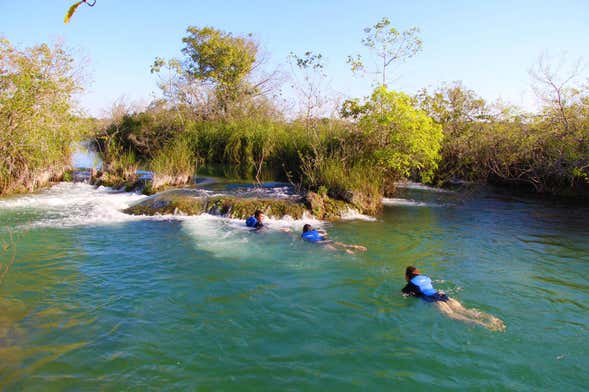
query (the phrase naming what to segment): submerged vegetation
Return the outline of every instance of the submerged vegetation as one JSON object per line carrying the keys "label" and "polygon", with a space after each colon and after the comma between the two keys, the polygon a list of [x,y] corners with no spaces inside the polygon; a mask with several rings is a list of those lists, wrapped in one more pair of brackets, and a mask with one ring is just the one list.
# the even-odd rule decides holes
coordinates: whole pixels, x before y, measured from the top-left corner
{"label": "submerged vegetation", "polygon": [[[391,89],[388,84],[394,64],[415,56],[423,47],[416,28],[401,32],[391,27],[386,17],[366,30],[361,43],[378,59],[378,84],[368,98],[351,98],[335,104],[325,92],[327,74],[322,54],[310,52],[289,55],[298,114],[281,109],[278,72],[267,72],[258,43],[249,35],[240,36],[210,27],[189,27],[183,40],[182,58],[156,58],[151,68],[163,95],[141,110],[133,110],[121,103],[115,104],[111,114],[93,134],[93,142],[105,162],[96,182],[116,186],[142,183],[136,172],[140,168],[155,172],[146,189],[147,194],[171,186],[191,183],[199,167],[226,165],[260,184],[270,170],[274,179],[288,180],[304,194],[310,192],[348,203],[361,212],[373,214],[379,210],[382,196],[394,193],[396,182],[408,179],[441,185],[461,181],[475,181],[528,188],[539,193],[589,196],[589,88],[574,69],[569,76],[554,70],[547,61],[541,61],[533,72],[534,86],[542,105],[538,113],[526,113],[515,107],[487,102],[457,81],[431,90],[424,89],[412,96]],[[0,137],[0,193],[34,188],[51,177],[58,178],[68,165],[69,147],[81,129],[72,110],[72,96],[80,89],[73,72],[72,60],[60,46],[52,49],[45,45],[21,51],[2,40],[0,120],[5,131]],[[362,56],[350,56],[348,62],[355,73],[368,73]]]}

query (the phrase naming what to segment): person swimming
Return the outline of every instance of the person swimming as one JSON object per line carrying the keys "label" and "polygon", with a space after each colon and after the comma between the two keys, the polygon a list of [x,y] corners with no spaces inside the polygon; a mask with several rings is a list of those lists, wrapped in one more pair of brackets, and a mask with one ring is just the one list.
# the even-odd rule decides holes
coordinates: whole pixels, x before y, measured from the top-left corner
{"label": "person swimming", "polygon": [[405,277],[407,284],[402,290],[403,293],[409,295],[419,297],[428,302],[442,301],[447,302],[449,299],[445,293],[434,289],[431,282],[431,278],[421,274],[417,268],[413,266],[408,266],[405,273]]}
{"label": "person swimming", "polygon": [[310,242],[315,243],[328,240],[327,239],[327,233],[323,231],[319,232],[321,231],[315,229],[309,224],[305,224],[303,227],[303,231],[301,235],[301,238],[306,241]]}
{"label": "person swimming", "polygon": [[256,210],[253,215],[247,218],[245,222],[247,227],[250,227],[256,229],[254,230],[259,230],[264,227],[263,221],[265,218],[265,216],[261,210]]}
{"label": "person swimming", "polygon": [[421,298],[425,301],[435,303],[440,311],[452,319],[458,320],[483,326],[491,330],[502,331],[506,329],[504,322],[496,317],[474,309],[467,309],[458,301],[447,296],[444,292],[436,290],[431,283],[431,278],[424,275],[414,266],[407,266],[405,272],[405,279],[407,283],[401,290],[405,296],[413,296]]}
{"label": "person swimming", "polygon": [[321,230],[314,229],[310,224],[305,224],[303,227],[303,231],[301,237],[304,241],[321,244],[326,246],[329,249],[335,250],[338,247],[344,249],[346,253],[351,254],[355,254],[355,250],[365,251],[368,249],[366,247],[359,245],[352,245],[346,244],[328,239],[328,235],[325,231]]}

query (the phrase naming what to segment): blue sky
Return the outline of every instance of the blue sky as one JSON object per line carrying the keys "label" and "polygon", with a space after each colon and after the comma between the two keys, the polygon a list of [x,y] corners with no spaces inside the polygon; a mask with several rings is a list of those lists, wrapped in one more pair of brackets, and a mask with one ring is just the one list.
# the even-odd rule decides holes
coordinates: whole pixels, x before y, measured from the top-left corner
{"label": "blue sky", "polygon": [[186,26],[211,26],[238,34],[252,33],[270,57],[268,68],[281,66],[288,71],[286,58],[289,52],[302,53],[308,50],[322,53],[327,59],[327,68],[333,90],[352,97],[369,95],[372,80],[353,77],[345,61],[347,54],[364,53],[360,43],[363,28],[372,25],[386,15],[400,31],[415,26],[421,29],[424,51],[394,70],[396,77],[389,87],[412,93],[423,87],[435,87],[443,81],[459,80],[488,100],[501,99],[528,108],[534,107],[528,71],[543,51],[557,55],[565,51],[570,59],[588,58],[589,16],[589,0],[571,1],[418,1],[270,1],[130,1],[98,0],[93,8],[82,5],[68,26],[63,24],[63,16],[74,0],[26,1],[0,0],[0,34],[16,45],[25,46],[62,39],[80,57],[86,57],[90,60],[86,68],[91,80],[80,102],[89,114],[100,115],[118,98],[124,96],[131,100],[147,102],[157,93],[154,76],[150,74],[149,68],[155,57],[179,57]]}

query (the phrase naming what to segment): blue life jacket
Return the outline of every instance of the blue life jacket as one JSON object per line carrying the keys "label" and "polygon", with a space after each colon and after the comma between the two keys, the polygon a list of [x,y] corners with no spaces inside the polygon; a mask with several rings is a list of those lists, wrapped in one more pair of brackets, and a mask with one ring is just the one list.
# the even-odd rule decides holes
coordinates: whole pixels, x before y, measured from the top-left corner
{"label": "blue life jacket", "polygon": [[318,242],[324,240],[324,237],[316,230],[309,230],[311,231],[304,232],[301,236],[302,239],[313,243]]}
{"label": "blue life jacket", "polygon": [[257,223],[258,223],[257,219],[253,216],[249,216],[251,217],[247,218],[245,222],[247,227],[256,227]]}
{"label": "blue life jacket", "polygon": [[434,289],[432,285],[431,280],[430,278],[424,275],[418,275],[411,279],[411,283],[419,287],[420,291],[425,295],[428,296],[432,296],[438,292]]}

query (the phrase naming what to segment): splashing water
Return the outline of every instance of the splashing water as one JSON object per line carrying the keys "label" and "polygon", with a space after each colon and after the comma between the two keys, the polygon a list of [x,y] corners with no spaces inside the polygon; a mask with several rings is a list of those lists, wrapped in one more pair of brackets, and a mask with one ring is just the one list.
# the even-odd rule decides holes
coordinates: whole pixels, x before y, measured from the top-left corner
{"label": "splashing water", "polygon": [[390,206],[395,206],[418,207],[442,207],[443,205],[441,204],[428,202],[418,201],[408,199],[400,198],[383,198],[382,201],[383,205]]}

